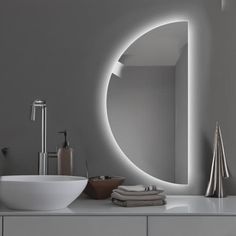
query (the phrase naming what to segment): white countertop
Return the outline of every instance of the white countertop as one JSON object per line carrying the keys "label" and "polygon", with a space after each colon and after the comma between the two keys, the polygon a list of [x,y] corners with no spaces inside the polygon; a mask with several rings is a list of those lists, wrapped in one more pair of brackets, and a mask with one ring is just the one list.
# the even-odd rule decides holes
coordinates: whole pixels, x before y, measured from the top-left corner
{"label": "white countertop", "polygon": [[163,206],[134,207],[120,207],[112,204],[110,200],[94,200],[90,199],[80,198],[75,201],[68,207],[64,209],[55,211],[20,211],[12,210],[8,209],[2,205],[0,205],[0,216],[26,216],[55,215],[60,216],[64,215],[73,216],[114,216],[118,215],[123,216],[132,215],[136,216],[140,215],[145,216],[174,216],[178,215],[199,216],[236,216],[236,196],[229,196],[225,198],[221,199],[213,198],[207,198],[203,196],[176,196],[172,195],[167,197],[167,204]]}

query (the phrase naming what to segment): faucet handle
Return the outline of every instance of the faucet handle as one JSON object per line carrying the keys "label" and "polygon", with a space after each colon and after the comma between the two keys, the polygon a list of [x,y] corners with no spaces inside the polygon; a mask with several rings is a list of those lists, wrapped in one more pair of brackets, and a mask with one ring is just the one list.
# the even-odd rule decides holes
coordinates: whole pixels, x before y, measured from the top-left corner
{"label": "faucet handle", "polygon": [[36,115],[36,107],[42,107],[46,108],[46,102],[45,100],[37,99],[33,101],[31,105],[31,111],[30,120],[35,121]]}
{"label": "faucet handle", "polygon": [[46,106],[46,101],[45,100],[37,99],[33,101],[32,104],[32,105],[37,106]]}

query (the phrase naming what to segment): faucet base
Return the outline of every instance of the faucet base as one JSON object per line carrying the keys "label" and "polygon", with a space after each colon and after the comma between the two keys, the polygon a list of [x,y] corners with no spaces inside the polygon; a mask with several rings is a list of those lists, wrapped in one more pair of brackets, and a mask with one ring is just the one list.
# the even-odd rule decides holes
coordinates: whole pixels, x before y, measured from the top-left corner
{"label": "faucet base", "polygon": [[48,157],[47,153],[45,153],[39,152],[38,161],[39,163],[38,167],[39,165],[39,175],[47,175],[47,155]]}

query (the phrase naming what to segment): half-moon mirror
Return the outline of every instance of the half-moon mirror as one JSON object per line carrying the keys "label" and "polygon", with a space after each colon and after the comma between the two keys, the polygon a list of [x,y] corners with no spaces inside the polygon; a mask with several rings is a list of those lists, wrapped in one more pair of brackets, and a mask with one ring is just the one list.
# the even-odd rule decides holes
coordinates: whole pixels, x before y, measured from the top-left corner
{"label": "half-moon mirror", "polygon": [[111,76],[107,93],[107,113],[110,126],[115,139],[120,148],[129,159],[139,168],[152,176],[165,181],[181,184],[186,184],[188,181],[188,22],[175,22],[158,27],[143,35],[130,45],[120,58],[116,68]]}

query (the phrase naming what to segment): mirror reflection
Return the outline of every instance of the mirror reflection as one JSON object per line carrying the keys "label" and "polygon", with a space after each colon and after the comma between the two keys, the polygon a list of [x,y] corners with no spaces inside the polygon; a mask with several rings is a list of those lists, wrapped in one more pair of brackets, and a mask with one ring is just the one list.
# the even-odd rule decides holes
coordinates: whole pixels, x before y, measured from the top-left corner
{"label": "mirror reflection", "polygon": [[136,40],[124,53],[120,58],[110,80],[107,95],[107,110],[110,126],[117,143],[129,159],[138,167],[147,173],[159,179],[166,181],[175,183],[186,184],[188,180],[188,159],[187,155],[188,151],[188,22],[176,22],[153,29]]}

